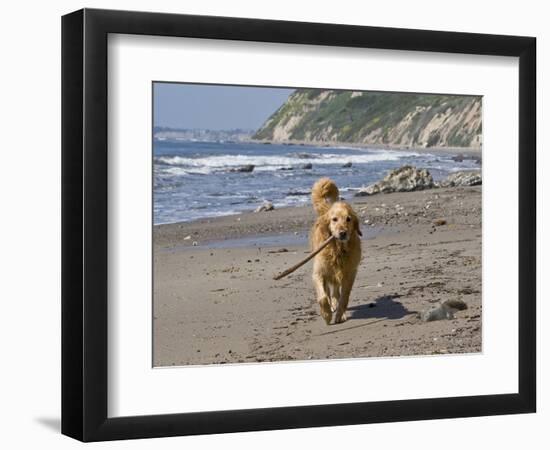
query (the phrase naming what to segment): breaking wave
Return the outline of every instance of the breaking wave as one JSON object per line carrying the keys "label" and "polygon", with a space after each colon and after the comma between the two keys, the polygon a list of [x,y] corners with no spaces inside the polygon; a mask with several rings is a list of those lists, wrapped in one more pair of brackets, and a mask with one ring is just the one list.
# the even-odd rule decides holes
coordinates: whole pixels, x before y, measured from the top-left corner
{"label": "breaking wave", "polygon": [[174,175],[195,174],[208,174],[216,172],[222,172],[247,165],[254,165],[254,171],[275,171],[284,168],[299,168],[306,162],[313,165],[341,165],[349,163],[356,164],[366,164],[374,162],[391,161],[396,161],[405,157],[418,156],[412,152],[399,152],[373,151],[368,153],[347,154],[349,155],[328,153],[324,154],[311,154],[306,158],[300,153],[281,155],[248,155],[244,154],[226,155],[217,155],[202,157],[192,157],[173,155],[157,156],[154,161],[156,165],[169,166],[163,170]]}

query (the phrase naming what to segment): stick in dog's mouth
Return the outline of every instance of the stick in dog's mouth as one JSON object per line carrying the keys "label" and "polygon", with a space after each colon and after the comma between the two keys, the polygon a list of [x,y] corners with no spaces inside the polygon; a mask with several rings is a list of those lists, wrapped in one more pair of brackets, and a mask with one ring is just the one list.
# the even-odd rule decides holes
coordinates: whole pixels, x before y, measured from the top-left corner
{"label": "stick in dog's mouth", "polygon": [[277,275],[272,279],[279,280],[284,277],[290,274],[305,264],[314,257],[336,238],[332,234],[328,239],[323,242],[319,247],[304,259],[298,263],[286,270]]}

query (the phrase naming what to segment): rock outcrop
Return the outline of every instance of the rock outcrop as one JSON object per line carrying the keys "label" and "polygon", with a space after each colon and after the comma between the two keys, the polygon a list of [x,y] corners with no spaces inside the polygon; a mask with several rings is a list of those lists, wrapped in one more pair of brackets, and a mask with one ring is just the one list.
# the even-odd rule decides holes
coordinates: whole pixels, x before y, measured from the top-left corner
{"label": "rock outcrop", "polygon": [[418,169],[412,166],[408,165],[392,170],[384,179],[378,182],[361,189],[354,196],[366,196],[380,193],[401,192],[415,191],[433,188],[435,184],[431,175],[427,169]]}
{"label": "rock outcrop", "polygon": [[440,188],[441,187],[470,186],[482,185],[482,177],[480,171],[462,171],[453,173],[445,179],[439,183]]}
{"label": "rock outcrop", "polygon": [[482,97],[404,93],[394,93],[326,90],[318,89],[297,89],[287,100],[254,134],[253,139],[269,142],[326,144],[331,143],[349,143],[369,145],[385,145],[405,147],[443,147],[482,148]]}
{"label": "rock outcrop", "polygon": [[359,189],[355,194],[356,197],[367,196],[381,193],[402,192],[414,191],[441,187],[476,186],[482,184],[482,176],[480,171],[463,171],[453,173],[439,183],[435,183],[431,175],[427,169],[418,169],[413,166],[407,165],[391,171],[380,181],[365,187]]}

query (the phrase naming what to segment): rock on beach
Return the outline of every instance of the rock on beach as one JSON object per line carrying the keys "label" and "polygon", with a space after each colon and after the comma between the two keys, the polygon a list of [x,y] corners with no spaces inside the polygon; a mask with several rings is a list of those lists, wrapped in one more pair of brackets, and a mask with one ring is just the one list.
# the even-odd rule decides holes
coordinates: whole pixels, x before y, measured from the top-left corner
{"label": "rock on beach", "polygon": [[371,195],[379,193],[402,192],[408,192],[433,188],[435,184],[431,175],[427,169],[418,169],[414,166],[406,165],[389,172],[384,179],[365,188],[360,189],[355,195],[359,197]]}
{"label": "rock on beach", "polygon": [[467,172],[465,171],[463,172],[457,172],[450,175],[444,180],[440,184],[441,187],[471,186],[476,186],[482,184],[482,177],[480,171],[471,171]]}
{"label": "rock on beach", "polygon": [[368,196],[381,193],[402,192],[407,192],[442,187],[475,186],[482,184],[482,176],[480,171],[462,171],[453,173],[439,183],[434,182],[433,178],[427,169],[418,169],[412,166],[407,165],[390,171],[381,181],[359,189],[355,194],[356,197]]}
{"label": "rock on beach", "polygon": [[265,212],[274,210],[274,205],[270,202],[266,202],[256,208],[254,212],[258,213],[261,212]]}

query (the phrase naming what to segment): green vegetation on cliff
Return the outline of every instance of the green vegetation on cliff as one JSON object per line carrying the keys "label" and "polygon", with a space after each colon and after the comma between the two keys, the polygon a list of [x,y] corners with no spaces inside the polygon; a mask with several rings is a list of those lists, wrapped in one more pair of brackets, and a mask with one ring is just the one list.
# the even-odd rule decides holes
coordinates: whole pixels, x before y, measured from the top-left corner
{"label": "green vegetation on cliff", "polygon": [[481,97],[422,94],[321,90],[317,89],[298,89],[289,98],[266,122],[253,137],[260,140],[279,141],[297,141],[317,143],[328,142],[341,142],[419,147],[481,147]]}

